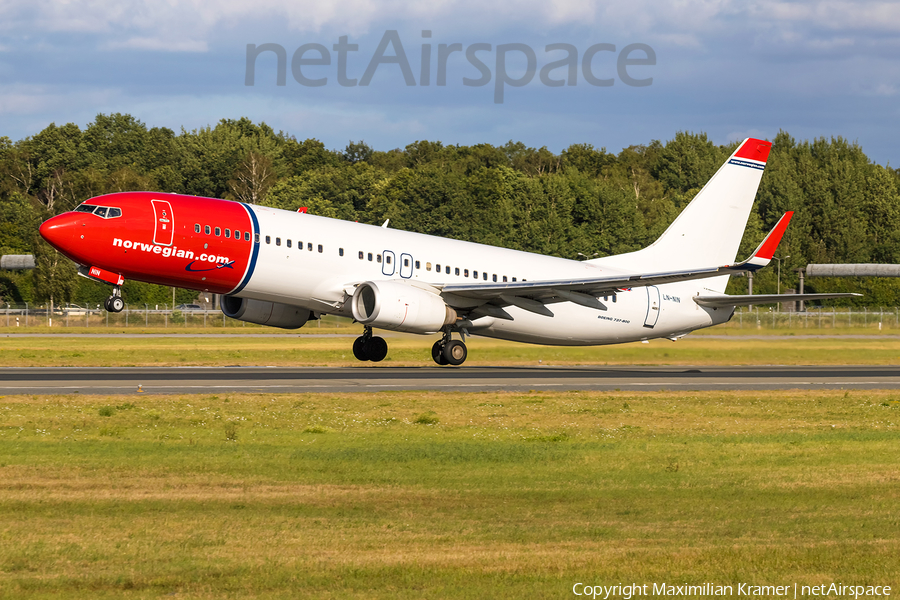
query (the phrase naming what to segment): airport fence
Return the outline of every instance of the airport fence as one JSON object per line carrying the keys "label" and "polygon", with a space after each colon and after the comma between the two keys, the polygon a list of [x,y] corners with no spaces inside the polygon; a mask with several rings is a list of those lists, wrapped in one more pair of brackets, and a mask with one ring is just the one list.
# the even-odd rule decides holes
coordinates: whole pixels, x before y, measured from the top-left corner
{"label": "airport fence", "polygon": [[[0,328],[35,327],[66,328],[161,328],[165,329],[206,328],[264,328],[264,326],[237,320],[227,317],[220,310],[190,309],[173,309],[167,306],[156,306],[146,305],[139,307],[128,305],[121,313],[111,313],[102,308],[66,307],[54,308],[52,313],[46,305],[24,304],[9,304],[0,308]],[[326,322],[326,327],[340,326],[340,321],[330,317]],[[307,323],[306,327],[322,327],[322,320]]]}
{"label": "airport fence", "polygon": [[718,327],[745,329],[764,329],[768,330],[789,329],[807,329],[826,330],[845,329],[900,330],[900,307],[856,308],[811,307],[804,311],[781,311],[768,307],[755,307],[740,307],[736,309],[731,321]]}
{"label": "airport fence", "polygon": [[[56,308],[51,313],[46,305],[9,304],[4,307],[0,306],[0,328],[37,327],[66,328],[181,328],[228,328],[265,327],[226,317],[220,310],[184,309],[146,305],[139,307],[128,305],[121,313],[110,313],[101,308],[66,307]],[[730,321],[716,328],[775,330],[784,329],[813,329],[818,330],[843,329],[900,330],[900,307],[854,308],[811,307],[804,311],[780,311],[767,306],[759,307],[738,307]],[[309,323],[305,327],[347,327],[351,325],[350,319],[326,317],[322,320]]]}

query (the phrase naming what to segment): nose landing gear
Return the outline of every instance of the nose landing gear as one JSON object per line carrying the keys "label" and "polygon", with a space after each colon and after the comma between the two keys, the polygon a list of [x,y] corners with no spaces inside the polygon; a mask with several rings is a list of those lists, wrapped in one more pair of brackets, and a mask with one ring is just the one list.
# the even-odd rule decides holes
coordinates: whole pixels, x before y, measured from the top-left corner
{"label": "nose landing gear", "polygon": [[124,309],[125,305],[124,301],[121,296],[121,291],[119,286],[114,286],[113,293],[105,302],[105,307],[108,312],[119,313]]}

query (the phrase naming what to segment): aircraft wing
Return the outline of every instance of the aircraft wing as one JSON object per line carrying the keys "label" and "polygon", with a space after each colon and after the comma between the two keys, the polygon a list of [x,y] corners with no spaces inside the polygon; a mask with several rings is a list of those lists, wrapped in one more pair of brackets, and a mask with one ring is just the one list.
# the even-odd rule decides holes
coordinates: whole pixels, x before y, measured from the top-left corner
{"label": "aircraft wing", "polygon": [[794,212],[787,212],[749,258],[737,264],[682,270],[639,273],[619,273],[594,278],[473,284],[448,284],[440,287],[441,294],[449,304],[454,305],[454,296],[471,301],[476,305],[490,303],[501,306],[513,305],[540,314],[552,316],[552,312],[542,305],[548,303],[569,301],[601,310],[606,308],[595,297],[603,295],[609,295],[621,289],[701,279],[757,270],[769,264]]}

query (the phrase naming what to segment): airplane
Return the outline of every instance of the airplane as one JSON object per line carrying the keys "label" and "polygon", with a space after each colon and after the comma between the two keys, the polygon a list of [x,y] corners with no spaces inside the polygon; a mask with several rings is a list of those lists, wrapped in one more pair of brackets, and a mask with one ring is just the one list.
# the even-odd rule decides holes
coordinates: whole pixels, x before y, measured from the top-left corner
{"label": "airplane", "polygon": [[772,143],[748,137],[741,144],[661,236],[645,249],[614,256],[578,261],[416,233],[316,216],[234,201],[154,192],[121,192],[91,198],[72,211],[48,219],[40,227],[41,237],[78,265],[80,275],[114,286],[105,308],[114,313],[125,308],[120,288],[127,279],[220,294],[223,314],[237,320],[293,330],[325,314],[350,317],[363,326],[363,334],[353,342],[353,355],[361,361],[379,362],[387,356],[388,344],[372,330],[379,329],[441,336],[432,346],[432,358],[438,365],[460,365],[467,359],[466,335],[473,335],[547,345],[602,345],[664,338],[675,340],[695,330],[729,321],[736,306],[853,296],[859,294],[726,295],[724,291],[730,275],[761,269],[770,262],[793,213],[786,213],[747,260],[734,262]]}

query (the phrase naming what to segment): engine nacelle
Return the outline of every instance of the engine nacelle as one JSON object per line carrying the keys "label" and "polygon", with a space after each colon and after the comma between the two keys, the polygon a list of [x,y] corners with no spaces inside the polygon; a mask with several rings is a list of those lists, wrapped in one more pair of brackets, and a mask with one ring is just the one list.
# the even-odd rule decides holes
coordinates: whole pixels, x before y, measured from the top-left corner
{"label": "engine nacelle", "polygon": [[285,304],[228,296],[221,296],[221,310],[228,317],[239,320],[258,324],[287,329],[296,329],[302,327],[310,318],[311,312],[307,309]]}
{"label": "engine nacelle", "polygon": [[440,331],[443,326],[453,323],[457,320],[457,314],[454,309],[446,305],[442,298],[436,294],[396,281],[370,282],[358,285],[351,298],[351,308],[354,318],[360,323],[383,329],[424,334]]}

